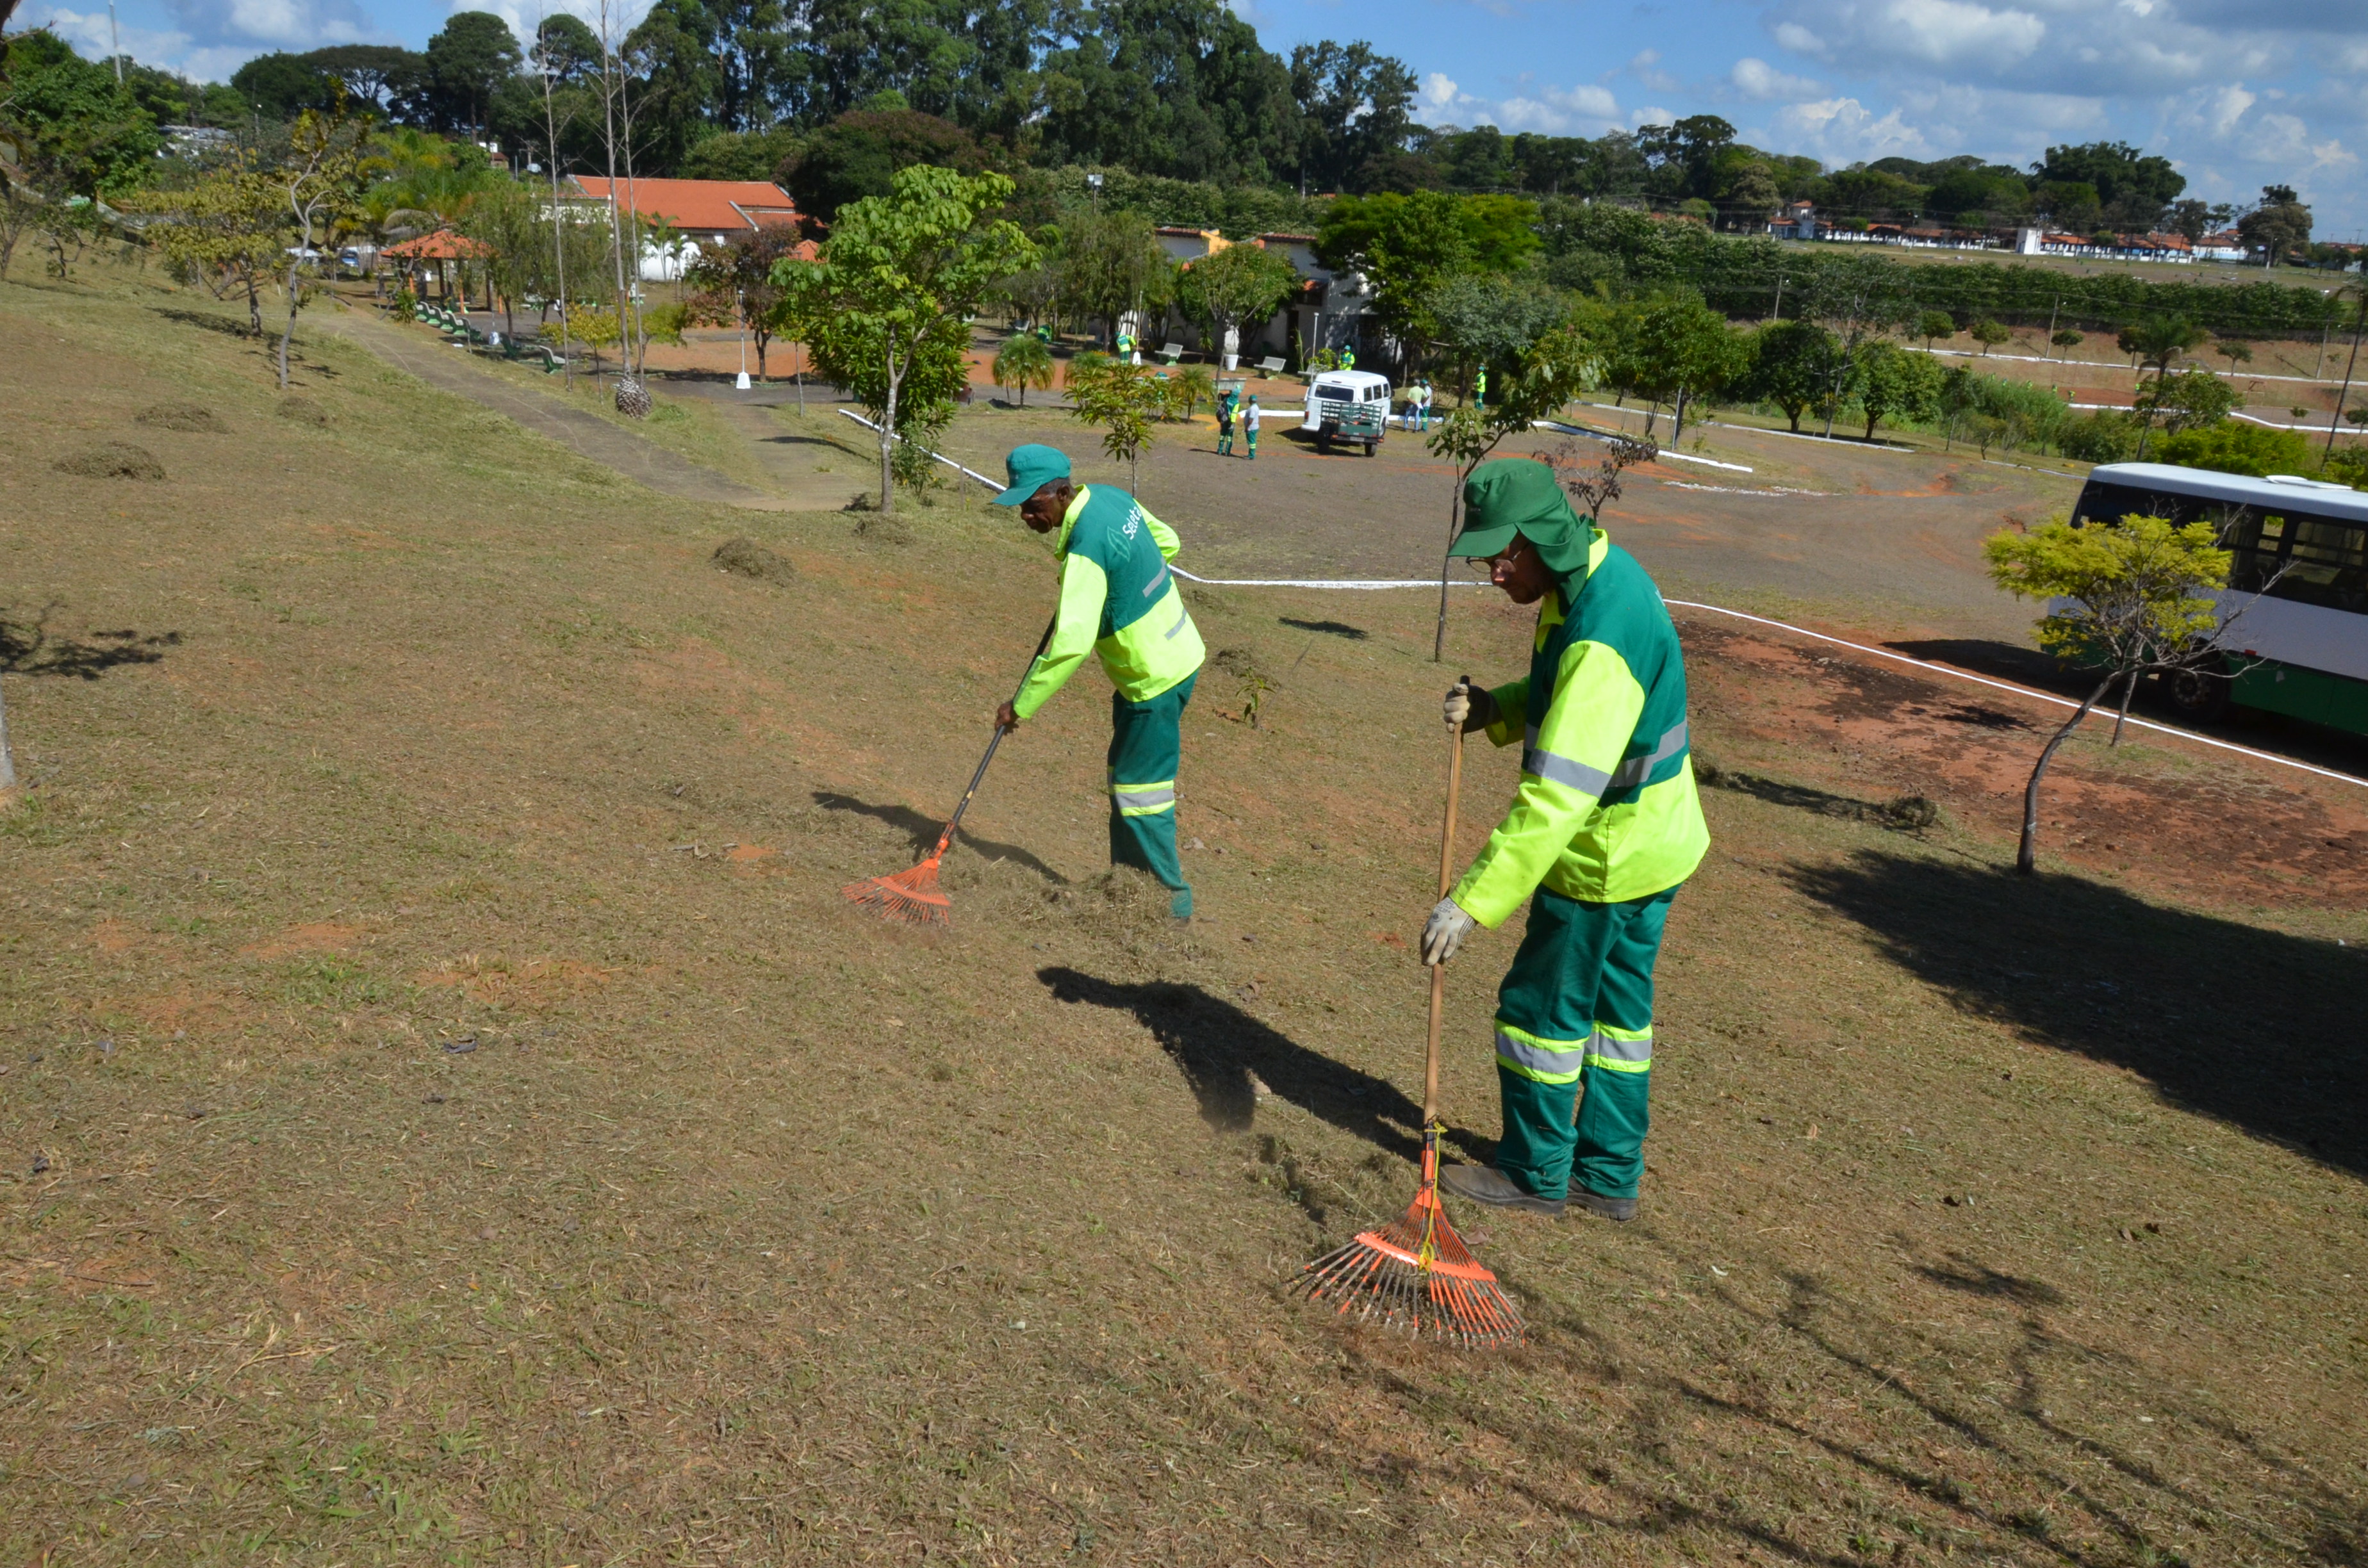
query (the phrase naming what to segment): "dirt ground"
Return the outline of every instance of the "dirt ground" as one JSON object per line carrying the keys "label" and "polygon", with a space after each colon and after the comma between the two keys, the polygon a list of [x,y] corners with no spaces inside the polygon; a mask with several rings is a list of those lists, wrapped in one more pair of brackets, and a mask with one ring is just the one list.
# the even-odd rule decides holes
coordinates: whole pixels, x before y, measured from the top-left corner
{"label": "dirt ground", "polygon": [[[957,923],[934,936],[868,921],[837,890],[909,862],[967,776],[1051,593],[1042,544],[949,493],[884,529],[843,514],[731,510],[651,493],[333,339],[306,347],[296,418],[213,308],[141,277],[1,286],[0,673],[27,791],[0,826],[0,1559],[52,1563],[1572,1562],[2340,1564],[2368,1562],[2368,1387],[2362,808],[2349,786],[2164,744],[2066,754],[2042,878],[2005,874],[2022,701],[1686,616],[1714,848],[1672,915],[1644,1217],[1635,1224],[1473,1219],[1532,1330],[1514,1353],[1461,1356],[1336,1325],[1282,1294],[1296,1267],[1408,1197],[1426,985],[1405,949],[1429,903],[1440,778],[1429,595],[1194,590],[1208,642],[1272,680],[1258,728],[1239,722],[1240,676],[1208,673],[1190,711],[1180,818],[1203,917],[1181,930],[1104,860],[1101,694],[1088,676],[1004,748],[949,871]],[[1998,470],[2003,492],[1905,501],[1935,477],[1848,490],[1860,525],[1640,488],[1630,535],[1666,570],[1829,611],[1901,593],[1897,633],[2008,638],[1951,575],[2000,509],[2048,504],[2044,477]],[[1142,488],[1214,561],[1417,574],[1443,529],[1443,485],[1396,443],[1371,462],[1269,449],[1239,478],[1162,434]],[[1486,1017],[1519,924],[1478,936],[1450,971],[1449,1143],[1485,1158],[1496,1126]],[[1522,663],[1527,618],[1461,589],[1447,663],[1493,676]],[[109,440],[144,448],[165,478],[91,480],[52,466]],[[1482,746],[1467,767],[1467,853],[1516,764]],[[785,581],[716,570],[735,536],[788,559]],[[165,401],[210,410],[220,433],[141,421]],[[963,423],[982,452],[1037,417]],[[1830,563],[1850,543],[1889,576],[1850,579]]]}

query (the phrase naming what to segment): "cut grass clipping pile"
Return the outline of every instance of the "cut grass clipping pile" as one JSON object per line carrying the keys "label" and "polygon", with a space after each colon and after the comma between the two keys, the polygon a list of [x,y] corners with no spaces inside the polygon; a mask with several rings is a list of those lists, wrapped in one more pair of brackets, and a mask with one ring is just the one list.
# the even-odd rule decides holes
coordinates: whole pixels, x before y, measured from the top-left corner
{"label": "cut grass clipping pile", "polygon": [[[657,496],[305,326],[297,379],[326,423],[289,419],[238,312],[88,267],[80,282],[0,285],[2,683],[24,791],[0,819],[0,1562],[64,1564],[1225,1563],[2354,1564],[2368,1557],[2362,922],[2357,887],[2272,875],[2260,824],[2294,824],[2305,869],[2358,825],[2247,765],[2070,748],[2057,771],[2131,819],[2162,790],[2215,805],[2213,835],[2150,840],[2133,866],[2014,879],[1980,777],[2030,753],[2016,732],[1946,725],[1947,750],[1884,749],[1882,712],[1964,701],[1687,623],[1697,743],[1734,784],[1706,792],[1716,846],[1670,916],[1643,1218],[1628,1226],[1490,1215],[1480,1253],[1528,1314],[1526,1344],[1481,1357],[1334,1325],[1282,1289],[1305,1260],[1400,1210],[1423,1131],[1407,1028],[1426,992],[1407,943],[1432,900],[1442,672],[1517,667],[1530,620],[1471,596],[1436,666],[1424,597],[1196,591],[1195,621],[1268,676],[1256,726],[1190,710],[1180,789],[1201,919],[1176,929],[1156,890],[1106,872],[1100,703],[1073,692],[1012,738],[942,869],[960,922],[905,930],[848,908],[837,890],[927,848],[1051,597],[1043,545],[967,503],[910,511],[906,548],[865,545],[839,514],[734,512]],[[1441,1096],[1452,1157],[1486,1159],[1495,1129],[1489,991],[1518,931],[1473,938],[1446,1002]],[[147,449],[162,482],[59,472],[54,458],[119,440]],[[1467,817],[1505,799],[1516,759],[1473,747]],[[1944,808],[1921,829],[1827,807],[1909,793]],[[792,563],[758,580],[710,559],[740,537]],[[168,387],[222,430],[140,421]]]}

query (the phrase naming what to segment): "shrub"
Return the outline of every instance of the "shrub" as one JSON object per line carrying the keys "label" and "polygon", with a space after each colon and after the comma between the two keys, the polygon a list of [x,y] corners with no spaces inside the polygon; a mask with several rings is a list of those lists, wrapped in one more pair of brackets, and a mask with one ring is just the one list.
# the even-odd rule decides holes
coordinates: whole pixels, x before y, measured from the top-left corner
{"label": "shrub", "polygon": [[2163,463],[2260,477],[2272,473],[2301,473],[2313,464],[2308,442],[2296,432],[2231,422],[2173,433],[2161,438],[2154,451]]}
{"label": "shrub", "polygon": [[2065,458],[2092,463],[2124,461],[2135,451],[2137,438],[2136,422],[2129,415],[2112,411],[2100,411],[2087,416],[2066,419],[2055,439],[2058,449]]}

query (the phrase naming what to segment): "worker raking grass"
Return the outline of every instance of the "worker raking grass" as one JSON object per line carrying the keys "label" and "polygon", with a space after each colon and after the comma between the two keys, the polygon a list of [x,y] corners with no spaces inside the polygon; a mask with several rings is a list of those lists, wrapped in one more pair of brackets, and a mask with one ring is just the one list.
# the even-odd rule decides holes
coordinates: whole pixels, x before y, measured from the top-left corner
{"label": "worker raking grass", "polygon": [[1206,651],[1167,563],[1178,550],[1178,537],[1127,493],[1113,486],[1075,486],[1068,458],[1054,448],[1030,444],[1014,449],[1006,459],[1008,486],[994,502],[1018,507],[1025,524],[1038,533],[1054,533],[1060,576],[1058,608],[1051,635],[1017,694],[997,712],[997,724],[1012,728],[1033,715],[1094,652],[1113,683],[1111,743],[1108,751],[1111,861],[1149,870],[1172,891],[1171,914],[1189,919],[1193,899],[1178,858],[1175,815],[1183,714]]}
{"label": "worker raking grass", "polygon": [[1476,923],[1494,928],[1530,899],[1528,928],[1500,992],[1495,1029],[1503,1123],[1496,1166],[1450,1166],[1440,1177],[1448,1191],[1482,1203],[1559,1215],[1568,1201],[1614,1221],[1634,1217],[1647,1129],[1654,969],[1670,902],[1709,846],[1689,758],[1685,671],[1675,629],[1650,576],[1588,519],[1578,517],[1548,466],[1524,458],[1482,463],[1465,483],[1466,522],[1451,553],[1487,562],[1492,582],[1518,604],[1541,606],[1528,676],[1486,691],[1458,684],[1446,697],[1448,722],[1524,746],[1520,783],[1509,810],[1456,887],[1432,912],[1421,938],[1424,962],[1443,963]]}

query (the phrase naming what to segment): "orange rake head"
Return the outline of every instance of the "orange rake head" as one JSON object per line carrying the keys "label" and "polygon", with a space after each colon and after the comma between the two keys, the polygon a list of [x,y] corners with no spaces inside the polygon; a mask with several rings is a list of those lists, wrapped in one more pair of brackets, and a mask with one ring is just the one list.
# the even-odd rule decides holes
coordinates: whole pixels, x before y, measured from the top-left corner
{"label": "orange rake head", "polygon": [[1425,1335],[1477,1348],[1511,1344],[1524,1336],[1525,1326],[1519,1309],[1493,1275],[1474,1257],[1449,1221],[1437,1196],[1436,1126],[1426,1130],[1421,1186],[1406,1211],[1386,1228],[1360,1233],[1343,1246],[1306,1266],[1292,1287],[1311,1300],[1336,1303],[1336,1312],[1421,1336]]}
{"label": "orange rake head", "polygon": [[873,910],[884,918],[919,925],[944,925],[950,923],[950,899],[939,887],[939,854],[936,854],[905,872],[864,880],[842,888],[843,895],[851,902]]}

